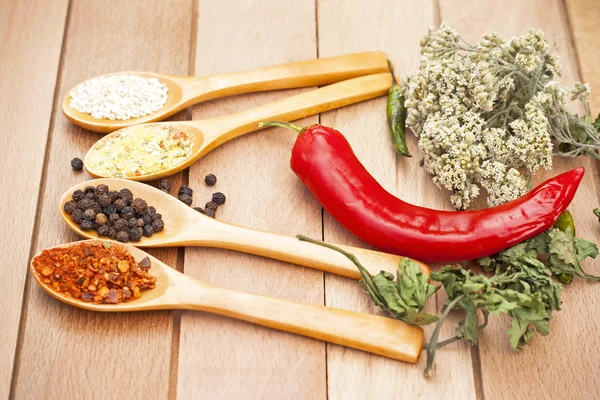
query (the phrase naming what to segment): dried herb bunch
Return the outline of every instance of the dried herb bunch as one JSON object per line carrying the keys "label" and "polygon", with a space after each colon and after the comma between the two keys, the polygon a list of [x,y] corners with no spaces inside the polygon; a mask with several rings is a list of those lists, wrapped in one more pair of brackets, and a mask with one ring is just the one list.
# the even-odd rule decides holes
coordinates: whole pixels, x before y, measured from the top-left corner
{"label": "dried herb bunch", "polygon": [[[572,157],[580,155],[599,157],[595,150],[600,149],[598,130],[593,127],[588,105],[589,85],[577,82],[570,91],[553,79],[560,74],[559,58],[539,29],[532,29],[525,35],[506,41],[496,33],[488,33],[476,47],[464,41],[455,30],[445,24],[436,32],[430,30],[421,42],[420,69],[407,75],[403,82],[408,113],[406,123],[419,138],[419,147],[423,153],[423,164],[438,186],[452,191],[451,201],[456,209],[466,209],[479,194],[481,186],[488,191],[488,205],[493,206],[515,199],[529,190],[530,177],[541,168],[551,169],[553,154]],[[582,118],[566,109],[568,94],[572,100],[580,100],[585,106],[585,114]]]}

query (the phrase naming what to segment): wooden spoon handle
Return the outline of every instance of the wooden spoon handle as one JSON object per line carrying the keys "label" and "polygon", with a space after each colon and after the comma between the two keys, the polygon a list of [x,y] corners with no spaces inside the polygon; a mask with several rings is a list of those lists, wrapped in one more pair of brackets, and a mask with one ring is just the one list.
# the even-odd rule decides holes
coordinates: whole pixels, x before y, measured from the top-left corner
{"label": "wooden spoon handle", "polygon": [[388,71],[387,58],[386,54],[382,52],[364,52],[352,54],[290,63],[263,68],[208,77],[180,77],[176,79],[182,84],[184,100],[193,99],[190,103],[195,103],[221,97],[246,93],[293,88],[327,85],[332,83],[370,74],[382,73]]}
{"label": "wooden spoon handle", "polygon": [[423,333],[421,328],[395,319],[321,306],[305,304],[218,288],[202,286],[199,290],[192,290],[185,292],[192,298],[189,304],[183,305],[184,308],[196,309],[255,323],[259,325],[305,336],[416,364],[422,349]]}
{"label": "wooden spoon handle", "polygon": [[200,151],[194,158],[199,158],[221,144],[236,137],[259,129],[258,124],[264,121],[278,120],[283,121],[292,121],[351,104],[370,99],[387,94],[392,84],[392,79],[390,73],[384,73],[365,76],[348,80],[290,97],[246,111],[217,118],[203,121],[192,121],[188,123],[198,127],[204,135],[205,140]]}
{"label": "wooden spoon handle", "polygon": [[[212,247],[223,248],[257,255],[286,262],[358,280],[361,276],[355,265],[346,257],[337,251],[292,237],[268,232],[260,231],[210,220],[210,230],[202,223],[191,225],[185,233],[183,237],[179,237],[176,245],[192,246],[208,244]],[[399,263],[404,257],[376,251],[348,246],[337,245],[343,249],[355,255],[368,272],[375,275],[382,270],[395,274]],[[429,275],[429,268],[426,264],[418,262],[423,272]]]}

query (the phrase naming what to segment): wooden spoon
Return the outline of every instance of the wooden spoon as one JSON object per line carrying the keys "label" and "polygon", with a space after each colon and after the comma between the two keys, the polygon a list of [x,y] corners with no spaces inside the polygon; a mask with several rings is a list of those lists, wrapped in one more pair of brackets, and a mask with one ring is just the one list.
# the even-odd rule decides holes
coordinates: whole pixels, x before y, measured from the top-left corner
{"label": "wooden spoon", "polygon": [[[261,129],[258,124],[263,121],[273,120],[290,121],[298,119],[387,94],[392,82],[390,73],[382,73],[356,78],[337,83],[318,89],[310,91],[239,113],[206,120],[192,121],[181,121],[152,123],[155,125],[170,126],[186,132],[192,139],[193,144],[191,156],[182,163],[171,168],[160,172],[125,178],[138,181],[145,181],[159,179],[181,171],[221,144],[227,141],[247,133]],[[87,153],[84,160],[84,165],[87,171],[94,177],[108,177],[94,165],[98,162],[99,156],[95,149],[109,139],[121,134],[124,130],[118,130],[100,139]],[[123,129],[139,131],[151,124],[142,124]]]}
{"label": "wooden spoon", "polygon": [[[36,281],[48,294],[65,303],[91,311],[112,312],[178,309],[198,310],[230,317],[268,327],[313,338],[412,363],[417,363],[422,348],[423,332],[421,328],[395,319],[321,306],[305,304],[219,288],[193,279],[171,268],[152,256],[137,248],[112,242],[111,245],[121,245],[126,247],[138,263],[146,256],[151,260],[150,274],[157,278],[156,287],[143,292],[140,298],[127,303],[109,304],[96,304],[82,301],[56,291],[42,282],[40,277],[33,267],[33,259],[29,266]],[[79,243],[71,243],[56,247],[68,247]],[[101,243],[103,242],[90,240],[83,243]]]}
{"label": "wooden spoon", "polygon": [[168,87],[167,102],[160,110],[146,116],[123,121],[119,120],[98,119],[70,107],[71,98],[68,93],[61,107],[65,116],[77,125],[89,130],[105,133],[133,125],[162,120],[194,104],[213,99],[237,94],[290,88],[320,86],[361,76],[388,71],[386,54],[381,52],[365,52],[353,54],[292,63],[246,71],[208,77],[173,76],[147,72],[118,72],[102,76],[121,75],[136,75],[146,78],[156,78]]}
{"label": "wooden spoon", "polygon": [[[223,248],[257,255],[303,266],[359,280],[360,275],[355,265],[343,255],[336,251],[311,243],[301,241],[293,237],[255,230],[229,224],[209,217],[184,204],[176,198],[149,185],[128,180],[114,179],[98,179],[78,184],[65,192],[60,201],[60,213],[70,228],[81,236],[90,239],[98,239],[97,231],[83,231],[64,210],[64,203],[71,200],[72,193],[78,189],[83,190],[88,186],[106,185],[112,190],[129,189],[135,198],[139,197],[147,201],[148,205],[154,206],[164,221],[164,229],[133,244],[139,247],[156,247],[197,246]],[[404,257],[370,250],[340,245],[340,247],[354,254],[371,274],[376,274],[382,270],[386,270],[395,274],[399,263]],[[428,266],[419,262],[422,272],[429,274]]]}

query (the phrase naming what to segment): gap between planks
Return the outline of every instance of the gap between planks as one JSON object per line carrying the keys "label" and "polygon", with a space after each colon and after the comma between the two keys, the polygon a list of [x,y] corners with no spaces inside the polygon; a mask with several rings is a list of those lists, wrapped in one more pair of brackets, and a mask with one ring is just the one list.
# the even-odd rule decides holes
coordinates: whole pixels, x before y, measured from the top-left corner
{"label": "gap between planks", "polygon": [[[40,176],[40,182],[37,195],[37,200],[32,234],[29,251],[28,261],[34,256],[40,234],[39,227],[35,222],[39,220],[44,201],[43,196],[46,187],[47,169],[52,143],[53,130],[56,118],[56,109],[58,102],[59,90],[62,80],[63,67],[65,48],[71,16],[72,0],[69,0],[67,6],[58,65],[54,88],[54,93],[49,123],[48,127],[42,167],[42,172]],[[29,298],[30,295],[29,284],[30,279],[29,268],[26,268],[26,275],[24,283],[20,318],[13,364],[9,395],[9,400],[15,397],[15,391],[20,363],[21,350],[23,345],[25,324],[28,310]]]}

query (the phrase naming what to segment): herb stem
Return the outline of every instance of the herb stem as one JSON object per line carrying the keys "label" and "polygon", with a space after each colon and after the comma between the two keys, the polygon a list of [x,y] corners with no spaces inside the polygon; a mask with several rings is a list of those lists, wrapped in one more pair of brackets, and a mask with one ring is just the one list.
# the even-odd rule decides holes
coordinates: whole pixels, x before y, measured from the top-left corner
{"label": "herb stem", "polygon": [[[435,355],[438,345],[437,343],[439,334],[444,321],[456,304],[465,298],[465,295],[461,295],[457,297],[457,298],[450,302],[437,322],[429,342],[427,346],[427,362],[424,374],[427,379],[433,376],[433,368],[435,359]],[[449,339],[439,344],[446,345]]]}

